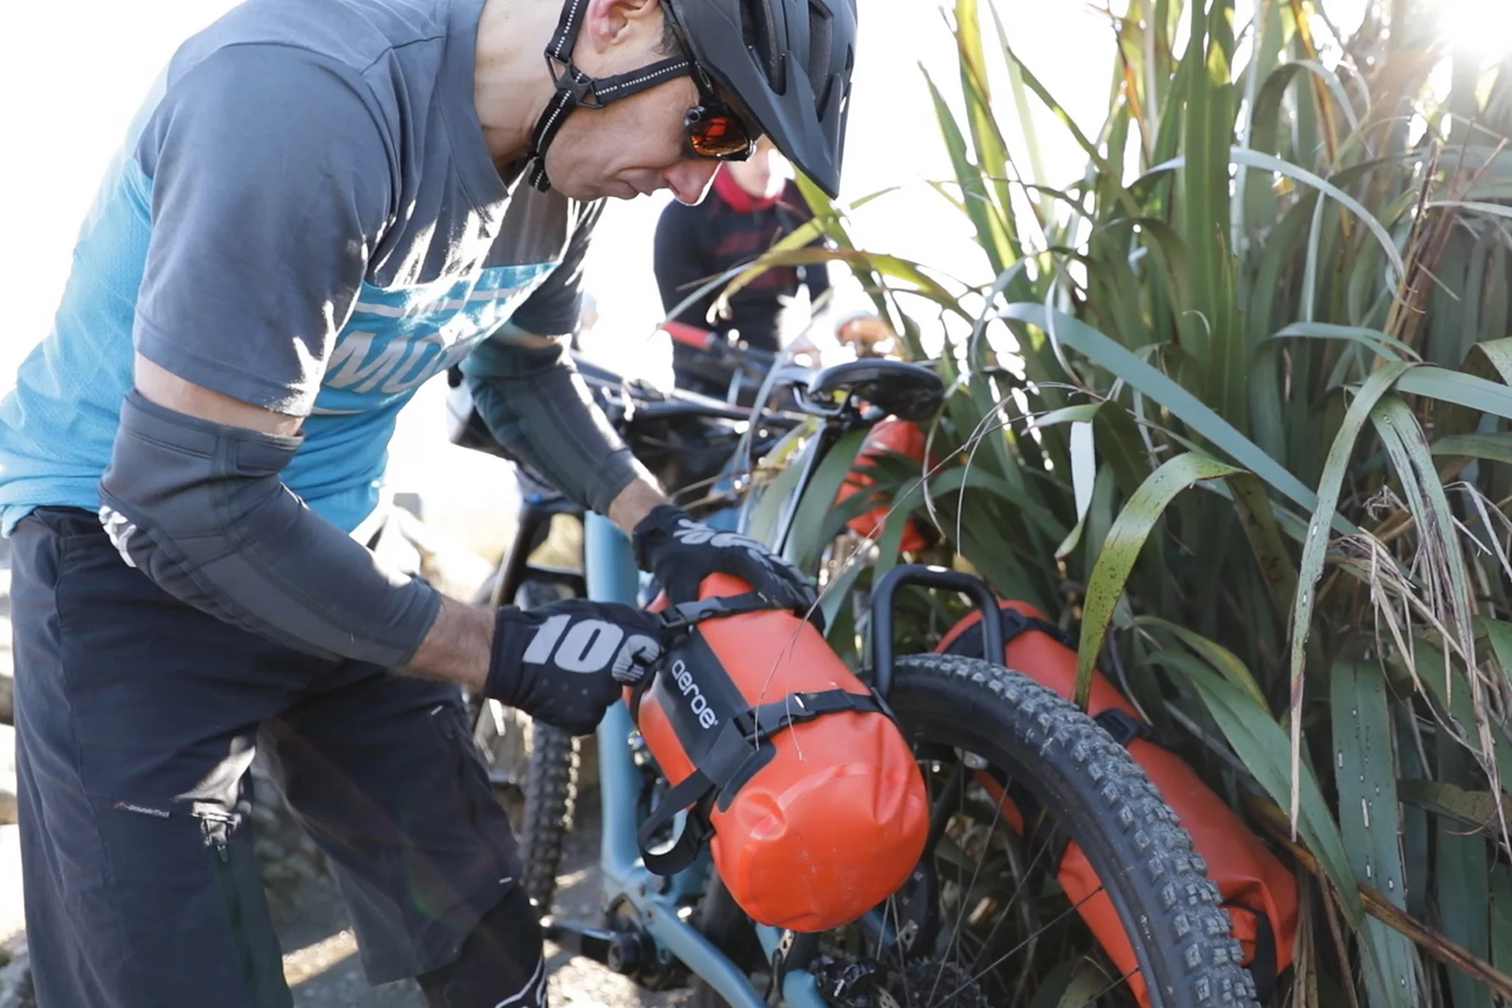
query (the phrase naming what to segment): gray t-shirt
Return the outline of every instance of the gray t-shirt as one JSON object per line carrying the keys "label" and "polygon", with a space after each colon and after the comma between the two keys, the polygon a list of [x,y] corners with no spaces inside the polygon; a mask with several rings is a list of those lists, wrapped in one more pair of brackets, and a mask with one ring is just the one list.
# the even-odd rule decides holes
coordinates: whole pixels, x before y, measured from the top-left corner
{"label": "gray t-shirt", "polygon": [[473,102],[476,27],[483,0],[248,0],[181,46],[140,115],[79,236],[75,265],[54,330],[21,368],[16,391],[0,406],[0,500],[7,528],[35,504],[96,505],[95,485],[109,460],[120,401],[130,384],[132,348],[178,376],[246,402],[306,418],[304,445],[284,474],[287,485],[335,523],[351,529],[372,509],[396,412],[423,381],[457,363],[505,322],[547,336],[575,328],[582,257],[601,204],[583,204],[502,179],[486,148]]}

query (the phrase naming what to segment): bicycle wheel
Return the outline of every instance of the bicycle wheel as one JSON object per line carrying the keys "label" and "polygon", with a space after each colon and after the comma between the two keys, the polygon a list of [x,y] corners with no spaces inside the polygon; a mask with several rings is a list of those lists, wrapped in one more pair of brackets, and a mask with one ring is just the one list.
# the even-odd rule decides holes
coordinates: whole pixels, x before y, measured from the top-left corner
{"label": "bicycle wheel", "polygon": [[[528,715],[490,700],[480,705],[473,735],[489,768],[492,781],[512,819],[520,847],[523,887],[543,915],[550,912],[565,841],[575,816],[581,758],[580,740],[559,728],[532,720]],[[546,580],[525,580],[516,593],[515,604],[526,609],[571,596],[570,587]]]}
{"label": "bicycle wheel", "polygon": [[543,914],[550,913],[566,838],[572,828],[576,810],[580,764],[579,740],[563,730],[536,722],[534,726],[523,812],[519,834],[522,846],[523,882],[526,892]]}
{"label": "bicycle wheel", "polygon": [[[976,659],[928,653],[898,660],[890,704],[920,763],[930,795],[932,832],[922,860],[905,887],[858,923],[820,936],[808,967],[817,974],[826,1001],[837,1008],[979,1008],[1023,1004],[1046,987],[1055,1004],[1074,982],[1081,998],[1070,1003],[1101,1008],[1135,1008],[1143,987],[1149,1008],[1254,1008],[1253,986],[1219,897],[1188,837],[1145,774],[1101,727],[1058,696],[1019,673]],[[1098,945],[1079,914],[1104,898],[1121,921],[1138,966],[1122,975]],[[1084,855],[1101,885],[1074,905],[1055,877],[1073,843]],[[712,937],[741,939],[732,951],[749,955],[731,900],[700,906],[700,926]],[[695,986],[698,1008],[720,1004],[711,988]]]}

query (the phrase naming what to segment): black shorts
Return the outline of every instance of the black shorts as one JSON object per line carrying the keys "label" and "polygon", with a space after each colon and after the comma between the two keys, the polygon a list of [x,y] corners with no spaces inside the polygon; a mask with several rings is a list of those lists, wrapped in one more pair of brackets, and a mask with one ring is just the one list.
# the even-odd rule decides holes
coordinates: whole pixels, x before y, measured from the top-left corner
{"label": "black shorts", "polygon": [[448,684],[399,676],[376,666],[308,657],[187,607],[126,564],[88,511],[42,509],[20,522],[14,533],[12,583],[19,804],[28,938],[39,1004],[45,1008],[214,1005],[235,1008],[289,1004],[277,945],[252,851],[245,775],[257,746],[264,747],[302,823],[328,856],[352,914],[369,980],[378,983],[433,971],[454,961],[479,917],[515,893],[519,864],[507,817],[496,801],[471,739],[459,691]]}

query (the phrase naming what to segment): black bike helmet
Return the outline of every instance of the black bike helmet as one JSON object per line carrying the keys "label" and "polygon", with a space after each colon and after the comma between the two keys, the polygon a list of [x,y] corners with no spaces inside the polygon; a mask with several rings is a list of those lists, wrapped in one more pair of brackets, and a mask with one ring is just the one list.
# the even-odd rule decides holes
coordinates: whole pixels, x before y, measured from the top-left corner
{"label": "black bike helmet", "polygon": [[832,197],[838,194],[857,26],[856,0],[661,0],[671,5],[692,50],[690,57],[738,101],[782,152]]}
{"label": "black bike helmet", "polygon": [[596,108],[688,73],[706,76],[725,89],[780,150],[833,198],[838,195],[857,22],[855,0],[663,0],[689,52],[613,78],[592,78],[572,64],[571,57],[581,23],[583,0],[566,0],[557,30],[544,53],[558,89],[535,126],[530,153],[530,183],[543,191],[551,186],[544,168],[544,153],[566,117],[577,107]]}

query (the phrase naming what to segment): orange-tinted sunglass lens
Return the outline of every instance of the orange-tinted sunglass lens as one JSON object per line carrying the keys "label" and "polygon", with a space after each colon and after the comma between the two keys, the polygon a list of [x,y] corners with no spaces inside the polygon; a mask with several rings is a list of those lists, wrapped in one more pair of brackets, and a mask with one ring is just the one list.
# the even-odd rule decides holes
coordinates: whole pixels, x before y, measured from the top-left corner
{"label": "orange-tinted sunglass lens", "polygon": [[733,115],[705,107],[690,109],[685,122],[689,144],[694,153],[702,157],[722,159],[740,158],[748,156],[753,146],[751,138],[743,123]]}

